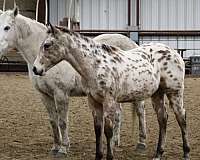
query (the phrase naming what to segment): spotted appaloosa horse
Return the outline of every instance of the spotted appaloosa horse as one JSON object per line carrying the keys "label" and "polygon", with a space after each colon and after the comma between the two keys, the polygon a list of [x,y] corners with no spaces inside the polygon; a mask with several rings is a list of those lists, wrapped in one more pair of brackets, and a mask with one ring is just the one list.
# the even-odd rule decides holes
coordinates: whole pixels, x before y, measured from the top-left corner
{"label": "spotted appaloosa horse", "polygon": [[[107,110],[115,105],[116,102],[129,102],[145,100],[146,98],[151,97],[154,109],[157,115],[159,126],[159,137],[155,159],[160,160],[164,151],[168,115],[165,108],[164,95],[166,95],[169,100],[170,105],[174,112],[182,133],[184,157],[185,160],[189,160],[189,152],[190,150],[187,136],[186,121],[186,114],[183,105],[184,77],[184,62],[177,52],[165,45],[157,43],[158,44],[147,44],[129,51],[123,51],[118,48],[102,44],[97,43],[90,39],[60,27],[55,28],[51,26],[48,32],[48,36],[42,45],[39,53],[34,64],[35,69],[39,75],[45,75],[46,71],[59,62],[64,59],[68,61],[79,73],[82,77],[82,81],[89,97],[89,102],[92,103],[95,108],[97,117],[95,125],[96,141],[96,160],[102,159],[103,155],[103,150],[102,146],[103,141],[104,123],[109,123],[110,126],[105,127],[105,132],[108,138],[107,140],[111,139],[113,134],[112,127],[112,122],[107,117]],[[112,145],[107,145],[107,159],[113,159],[113,152]]]}
{"label": "spotted appaloosa horse", "polygon": [[[49,118],[53,133],[54,141],[53,146],[51,152],[57,156],[61,155],[66,154],[69,145],[68,128],[68,118],[69,96],[85,96],[81,81],[81,77],[80,76],[67,61],[62,61],[57,65],[53,67],[47,72],[45,76],[41,77],[34,74],[32,70],[34,61],[39,50],[40,46],[47,35],[47,27],[44,25],[24,16],[20,15],[18,12],[18,8],[13,8],[15,9],[2,12],[0,9],[0,56],[7,53],[10,48],[17,48],[27,63],[28,65],[29,76],[31,81],[33,85],[40,94],[42,101],[46,108],[49,114]],[[102,42],[118,46],[125,50],[128,50],[137,47],[135,43],[126,37],[122,35],[116,34],[111,35],[106,34],[94,38],[95,41]],[[140,133],[138,147],[145,146],[144,142],[146,135],[145,128],[144,109],[137,109],[140,125]],[[115,141],[117,142],[119,140],[120,112],[120,107],[118,103],[118,110],[116,110],[116,114],[113,115],[113,108],[111,109],[110,118],[117,126],[114,126],[115,132]]]}

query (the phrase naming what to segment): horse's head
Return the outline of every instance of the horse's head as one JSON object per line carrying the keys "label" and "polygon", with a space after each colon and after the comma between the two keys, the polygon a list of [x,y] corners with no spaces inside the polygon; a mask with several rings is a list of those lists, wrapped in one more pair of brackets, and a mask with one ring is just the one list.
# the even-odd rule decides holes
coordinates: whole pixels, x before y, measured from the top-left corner
{"label": "horse's head", "polygon": [[0,56],[4,54],[8,51],[8,49],[15,47],[16,39],[15,22],[15,17],[16,17],[18,13],[18,9],[16,6],[13,10],[9,10],[4,12],[0,11]]}
{"label": "horse's head", "polygon": [[36,75],[40,75],[40,76],[44,75],[46,71],[47,71],[65,58],[65,54],[66,50],[64,44],[65,46],[64,34],[58,29],[57,28],[50,25],[47,32],[48,34],[46,38],[43,42],[40,48],[40,51],[34,63],[33,71]]}

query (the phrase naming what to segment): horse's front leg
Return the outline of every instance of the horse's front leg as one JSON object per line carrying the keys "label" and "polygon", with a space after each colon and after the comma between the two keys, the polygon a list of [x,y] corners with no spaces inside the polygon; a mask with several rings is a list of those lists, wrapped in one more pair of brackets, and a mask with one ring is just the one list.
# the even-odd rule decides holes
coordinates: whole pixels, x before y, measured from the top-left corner
{"label": "horse's front leg", "polygon": [[51,154],[56,155],[60,148],[61,142],[61,135],[58,124],[58,116],[55,104],[54,99],[45,94],[41,93],[41,95],[42,101],[46,108],[48,112],[49,116],[50,123],[52,128],[54,138],[54,142],[53,146],[51,150]]}
{"label": "horse's front leg", "polygon": [[94,121],[94,127],[96,138],[96,155],[95,160],[102,160],[103,158],[103,140],[104,126],[104,122],[103,109],[103,105],[95,101],[92,96],[89,95],[88,98],[88,102],[89,106],[92,110],[93,117]]}
{"label": "horse's front leg", "polygon": [[139,102],[134,102],[133,105],[134,109],[135,108],[139,122],[139,139],[136,149],[137,151],[141,152],[145,151],[146,147],[146,120],[144,101],[137,101]]}
{"label": "horse's front leg", "polygon": [[68,105],[69,101],[68,97],[64,92],[64,91],[58,89],[54,94],[54,98],[57,109],[57,111],[59,118],[59,125],[62,137],[61,145],[59,150],[57,154],[57,156],[62,156],[66,154],[67,154],[67,150],[69,149],[70,145],[70,143],[68,135]]}

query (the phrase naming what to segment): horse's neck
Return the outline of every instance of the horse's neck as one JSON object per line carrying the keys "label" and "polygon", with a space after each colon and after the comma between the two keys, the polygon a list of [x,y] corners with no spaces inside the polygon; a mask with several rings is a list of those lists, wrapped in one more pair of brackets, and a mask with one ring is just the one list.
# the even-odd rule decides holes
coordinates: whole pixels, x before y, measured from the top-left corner
{"label": "horse's neck", "polygon": [[72,53],[70,57],[66,58],[79,73],[85,80],[90,80],[93,75],[94,70],[93,70],[95,62],[98,58],[98,48],[100,48],[100,44],[97,43],[93,41],[93,40],[86,37],[83,37],[79,35],[73,35],[67,37],[71,39],[70,41],[72,42],[69,46],[69,41],[66,39],[67,40],[66,45],[67,43],[67,48],[69,48],[69,52]]}
{"label": "horse's neck", "polygon": [[30,66],[33,64],[36,57],[39,52],[39,48],[44,39],[46,35],[46,27],[41,24],[36,22],[37,21],[32,20],[21,15],[18,15],[16,18],[16,26],[17,38],[17,42],[16,46],[17,48],[21,53],[23,57]]}

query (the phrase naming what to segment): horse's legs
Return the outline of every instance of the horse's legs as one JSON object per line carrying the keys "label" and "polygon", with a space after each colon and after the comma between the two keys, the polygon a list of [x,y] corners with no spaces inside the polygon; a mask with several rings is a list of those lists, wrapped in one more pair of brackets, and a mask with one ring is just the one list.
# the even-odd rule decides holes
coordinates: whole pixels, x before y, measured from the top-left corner
{"label": "horse's legs", "polygon": [[183,92],[182,90],[176,93],[173,93],[167,94],[168,100],[169,98],[170,105],[172,108],[175,114],[176,118],[177,121],[180,127],[182,135],[183,144],[184,158],[185,160],[189,160],[190,159],[189,156],[190,149],[188,140],[188,136],[186,124],[186,112],[183,106]]}
{"label": "horse's legs", "polygon": [[53,99],[47,95],[42,93],[41,94],[42,101],[46,108],[48,112],[49,116],[50,123],[53,131],[54,140],[54,144],[51,150],[52,155],[53,154],[57,154],[58,150],[60,149],[61,141],[61,136],[60,131],[58,125],[58,117],[55,104]]}
{"label": "horse's legs", "polygon": [[[113,133],[114,131],[113,136],[113,141],[114,141],[113,143],[117,146],[121,145],[120,144],[120,133],[121,127],[122,111],[121,105],[120,103],[116,103],[116,104],[115,108],[116,107],[114,111],[113,126]],[[113,115],[113,113],[108,113],[111,115]]]}
{"label": "horse's legs", "polygon": [[[112,160],[113,158],[113,153],[114,139],[116,132],[115,128],[116,129],[118,130],[118,135],[119,133],[120,126],[121,120],[121,109],[120,104],[115,102],[113,98],[111,97],[106,96],[106,99],[103,104],[105,123],[105,132],[107,143],[107,155],[106,159],[108,160]],[[118,136],[120,136],[119,134]]]}
{"label": "horse's legs", "polygon": [[144,151],[146,148],[146,126],[145,111],[144,101],[137,101],[139,102],[135,102],[134,101],[133,106],[135,109],[138,117],[139,123],[139,141],[137,145],[136,150],[140,151]]}
{"label": "horse's legs", "polygon": [[104,132],[106,137],[107,143],[107,160],[112,160],[113,158],[113,145],[114,145],[113,141],[112,137],[113,139],[113,132],[114,134],[113,129],[113,124],[110,118],[109,117],[105,117],[105,125]]}
{"label": "horse's legs", "polygon": [[159,138],[157,146],[157,150],[155,155],[155,159],[158,160],[160,160],[164,151],[164,149],[166,138],[166,134],[167,122],[168,116],[165,106],[164,97],[164,93],[160,90],[158,90],[152,97],[152,102],[155,112],[156,112],[159,125]]}
{"label": "horse's legs", "polygon": [[92,110],[94,121],[94,126],[96,138],[96,156],[95,160],[101,160],[103,157],[103,140],[104,124],[103,107],[103,105],[97,102],[90,96],[88,96],[88,102],[89,106]]}
{"label": "horse's legs", "polygon": [[67,149],[68,149],[70,145],[69,141],[68,132],[68,105],[69,101],[67,95],[61,90],[57,90],[55,94],[54,93],[54,98],[57,109],[57,111],[59,118],[59,125],[62,137],[61,145],[57,155],[57,157],[59,153],[60,154],[62,155],[67,153]]}

